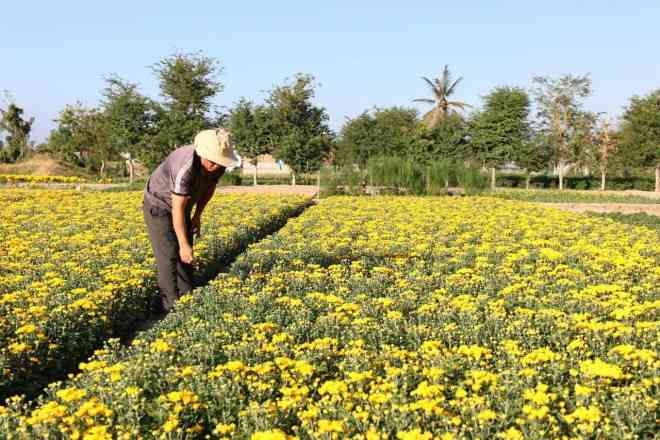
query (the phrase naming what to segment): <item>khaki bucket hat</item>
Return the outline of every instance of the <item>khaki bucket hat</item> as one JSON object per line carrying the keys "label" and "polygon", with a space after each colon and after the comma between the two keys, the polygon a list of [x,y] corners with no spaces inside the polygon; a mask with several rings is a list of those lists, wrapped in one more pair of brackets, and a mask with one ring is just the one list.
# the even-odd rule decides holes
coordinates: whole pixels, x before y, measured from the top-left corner
{"label": "khaki bucket hat", "polygon": [[231,133],[227,130],[223,128],[215,129],[203,130],[196,135],[194,141],[195,152],[201,157],[228,168],[233,168],[240,165],[240,158],[235,151],[232,144]]}

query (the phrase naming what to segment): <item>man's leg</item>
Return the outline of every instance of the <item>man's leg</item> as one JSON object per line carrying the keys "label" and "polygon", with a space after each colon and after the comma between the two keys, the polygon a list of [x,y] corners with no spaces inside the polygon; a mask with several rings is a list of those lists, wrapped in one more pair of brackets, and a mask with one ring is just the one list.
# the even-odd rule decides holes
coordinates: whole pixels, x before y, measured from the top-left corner
{"label": "man's leg", "polygon": [[[194,265],[184,263],[177,257],[177,285],[179,296],[183,295],[191,291],[195,287],[194,278]],[[187,232],[187,236],[190,244],[193,245],[193,236],[190,219],[186,219]]]}
{"label": "man's leg", "polygon": [[151,214],[149,207],[145,206],[144,215],[158,271],[158,284],[160,291],[160,295],[164,311],[169,311],[178,297],[178,290],[177,286],[179,255],[179,246],[173,228],[171,217],[167,215],[157,216]]}

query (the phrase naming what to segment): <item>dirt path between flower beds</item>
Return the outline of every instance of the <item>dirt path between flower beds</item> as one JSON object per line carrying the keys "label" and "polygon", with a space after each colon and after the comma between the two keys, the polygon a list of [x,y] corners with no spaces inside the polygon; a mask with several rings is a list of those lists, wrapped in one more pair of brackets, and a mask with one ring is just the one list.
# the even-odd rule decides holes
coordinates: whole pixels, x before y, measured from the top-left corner
{"label": "dirt path between flower beds", "polygon": [[617,213],[627,214],[644,213],[651,215],[660,216],[660,204],[632,204],[610,203],[545,203],[537,202],[539,205],[556,208],[563,210],[575,212]]}

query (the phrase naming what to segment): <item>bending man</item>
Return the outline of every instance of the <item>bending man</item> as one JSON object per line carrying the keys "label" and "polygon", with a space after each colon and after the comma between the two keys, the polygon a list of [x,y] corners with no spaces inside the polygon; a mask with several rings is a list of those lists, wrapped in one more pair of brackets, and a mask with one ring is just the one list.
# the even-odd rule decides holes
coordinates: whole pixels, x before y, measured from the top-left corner
{"label": "bending man", "polygon": [[[161,313],[167,313],[179,297],[193,289],[193,265],[194,261],[193,244],[193,235],[200,236],[201,226],[201,217],[205,207],[213,195],[218,181],[227,168],[237,166],[239,161],[233,149],[229,132],[224,129],[205,130],[197,134],[193,144],[177,148],[156,168],[147,181],[144,192],[144,216],[157,265],[161,304]],[[194,205],[196,211],[191,216]]]}

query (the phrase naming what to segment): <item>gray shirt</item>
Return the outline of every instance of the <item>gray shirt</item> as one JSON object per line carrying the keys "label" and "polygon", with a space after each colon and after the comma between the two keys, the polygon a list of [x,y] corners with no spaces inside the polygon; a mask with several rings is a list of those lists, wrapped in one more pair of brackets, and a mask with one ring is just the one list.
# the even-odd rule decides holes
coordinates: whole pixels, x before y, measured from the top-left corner
{"label": "gray shirt", "polygon": [[195,152],[194,145],[188,145],[176,149],[156,168],[147,181],[144,192],[144,201],[146,206],[161,208],[171,213],[172,207],[172,194],[190,197],[187,207],[189,211],[211,187],[216,185],[223,173],[222,169],[212,173],[205,171],[201,165],[201,159]]}

